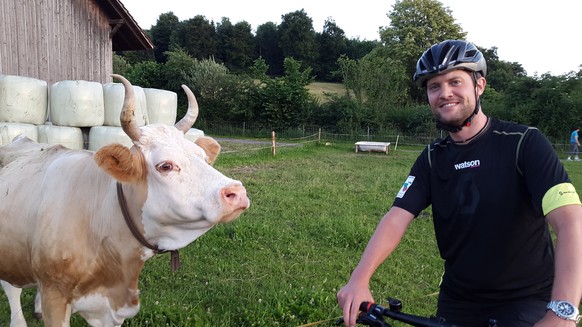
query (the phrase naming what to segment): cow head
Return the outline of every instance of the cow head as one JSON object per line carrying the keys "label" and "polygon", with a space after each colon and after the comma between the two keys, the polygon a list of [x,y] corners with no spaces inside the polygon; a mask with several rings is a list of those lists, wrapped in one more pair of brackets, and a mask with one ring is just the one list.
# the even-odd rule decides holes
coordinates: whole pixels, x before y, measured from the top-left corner
{"label": "cow head", "polygon": [[119,144],[104,146],[96,152],[95,159],[98,165],[117,181],[121,182],[136,199],[141,199],[134,210],[140,214],[146,240],[164,250],[174,250],[185,246],[216,224],[230,221],[238,217],[250,204],[246,191],[241,182],[228,178],[211,166],[221,150],[216,141],[209,137],[201,137],[194,143],[183,136],[192,126],[198,114],[198,107],[195,97],[188,87],[182,85],[188,97],[188,110],[185,116],[173,126],[155,124],[138,127],[134,118],[135,98],[132,85],[123,76],[111,75],[122,81],[125,88],[125,98],[120,117],[123,131],[131,138],[134,145],[131,149]]}

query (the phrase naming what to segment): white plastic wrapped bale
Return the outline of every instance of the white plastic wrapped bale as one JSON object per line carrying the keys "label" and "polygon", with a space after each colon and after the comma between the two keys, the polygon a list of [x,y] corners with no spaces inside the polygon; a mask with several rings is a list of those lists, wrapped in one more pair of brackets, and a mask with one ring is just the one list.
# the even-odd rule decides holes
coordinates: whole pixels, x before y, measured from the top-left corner
{"label": "white plastic wrapped bale", "polygon": [[168,125],[173,125],[176,123],[177,109],[177,94],[171,91],[151,88],[143,88],[146,96],[147,108],[147,113],[150,124],[156,123],[160,123]]}
{"label": "white plastic wrapped bale", "polygon": [[185,138],[193,142],[200,136],[204,136],[204,132],[201,130],[194,128],[190,128],[186,134],[185,133]]}
{"label": "white plastic wrapped bale", "polygon": [[2,143],[1,145],[5,145],[11,143],[13,139],[17,136],[21,134],[27,137],[36,142],[38,141],[38,135],[37,126],[32,124],[8,123],[0,122],[0,132]]}
{"label": "white plastic wrapped bale", "polygon": [[42,80],[28,77],[5,75],[0,75],[0,121],[15,123],[44,124],[47,114],[48,90],[47,82]]}
{"label": "white plastic wrapped bale", "polygon": [[93,151],[97,150],[103,146],[110,144],[117,143],[124,145],[128,147],[132,147],[133,143],[127,134],[123,131],[121,127],[111,126],[97,126],[91,128],[89,133],[88,144],[88,149]]}
{"label": "white plastic wrapped bale", "polygon": [[57,82],[51,85],[50,94],[50,115],[53,125],[77,127],[86,127],[99,126],[103,125],[104,119],[104,111],[103,88],[101,83],[79,80],[67,80]]}
{"label": "white plastic wrapped bale", "polygon": [[58,126],[52,125],[38,125],[38,143],[46,143],[52,145],[60,144],[68,148],[73,149],[83,149],[83,143],[84,143],[82,130],[77,127]]}
{"label": "white plastic wrapped bale", "polygon": [[[121,83],[108,83],[103,85],[103,91],[105,111],[104,126],[121,126],[120,117],[125,95],[125,89]],[[135,118],[138,126],[143,126],[148,124],[147,107],[146,95],[143,88],[137,86],[133,86],[136,99]]]}

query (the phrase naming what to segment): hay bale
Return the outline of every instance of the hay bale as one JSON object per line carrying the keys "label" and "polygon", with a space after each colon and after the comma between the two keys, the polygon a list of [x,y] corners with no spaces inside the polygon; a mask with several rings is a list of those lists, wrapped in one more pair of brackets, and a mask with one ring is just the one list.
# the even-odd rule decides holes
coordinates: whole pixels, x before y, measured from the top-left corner
{"label": "hay bale", "polygon": [[44,124],[47,115],[48,93],[48,87],[46,81],[28,77],[5,75],[0,75],[0,121],[14,123],[40,124]]}
{"label": "hay bale", "polygon": [[144,88],[147,106],[147,113],[150,124],[156,123],[160,123],[168,125],[173,125],[176,123],[177,109],[177,94],[171,91],[151,88]]}
{"label": "hay bale", "polygon": [[36,142],[38,141],[38,135],[37,126],[32,124],[12,123],[0,122],[0,138],[2,143],[0,145],[5,145],[11,143],[13,139],[17,136],[21,134],[27,137]]}
{"label": "hay bale", "polygon": [[104,119],[104,111],[103,90],[102,83],[78,80],[67,80],[54,83],[51,87],[50,91],[50,115],[53,125],[77,127],[86,127],[99,126],[103,125]]}
{"label": "hay bale", "polygon": [[124,145],[128,147],[132,147],[133,143],[127,134],[123,131],[121,127],[113,126],[97,126],[91,128],[89,132],[88,143],[88,149],[93,151],[97,150],[103,146],[110,144],[116,143]]}
{"label": "hay bale", "polygon": [[[120,115],[123,105],[125,94],[124,86],[120,83],[108,83],[103,85],[103,91],[105,112],[104,125],[107,126],[121,126],[120,119]],[[146,95],[143,88],[137,86],[133,86],[136,98],[135,119],[138,126],[143,126],[148,124],[147,107]]]}
{"label": "hay bale", "polygon": [[37,125],[38,133],[38,143],[46,143],[50,145],[54,145],[59,144],[71,149],[83,149],[84,145],[83,134],[81,129],[77,127],[58,126],[52,125]]}

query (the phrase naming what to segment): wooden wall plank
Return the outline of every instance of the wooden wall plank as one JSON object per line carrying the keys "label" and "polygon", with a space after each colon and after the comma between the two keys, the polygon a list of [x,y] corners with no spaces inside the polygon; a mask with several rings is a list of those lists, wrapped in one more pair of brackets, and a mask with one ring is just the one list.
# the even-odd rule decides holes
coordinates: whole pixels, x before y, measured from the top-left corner
{"label": "wooden wall plank", "polygon": [[42,79],[51,84],[60,80],[82,80],[95,81],[103,83],[111,81],[110,75],[112,71],[112,41],[109,36],[110,27],[108,19],[94,0],[0,0],[0,74],[27,76]]}

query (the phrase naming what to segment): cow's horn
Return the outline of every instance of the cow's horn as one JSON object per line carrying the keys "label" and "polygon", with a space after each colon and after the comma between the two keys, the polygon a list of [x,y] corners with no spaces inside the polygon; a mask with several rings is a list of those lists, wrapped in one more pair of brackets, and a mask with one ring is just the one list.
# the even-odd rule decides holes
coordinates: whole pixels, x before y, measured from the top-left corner
{"label": "cow's horn", "polygon": [[186,134],[191,127],[192,127],[196,120],[199,112],[199,109],[197,101],[193,93],[186,85],[181,85],[187,95],[188,101],[188,110],[185,116],[178,122],[175,125],[176,128]]}
{"label": "cow's horn", "polygon": [[132,85],[127,79],[120,75],[116,74],[112,74],[111,76],[118,79],[124,85],[125,91],[125,96],[123,105],[120,116],[120,120],[121,126],[124,132],[129,136],[131,140],[138,141],[141,135],[141,130],[139,129],[135,120],[135,97],[134,90]]}

